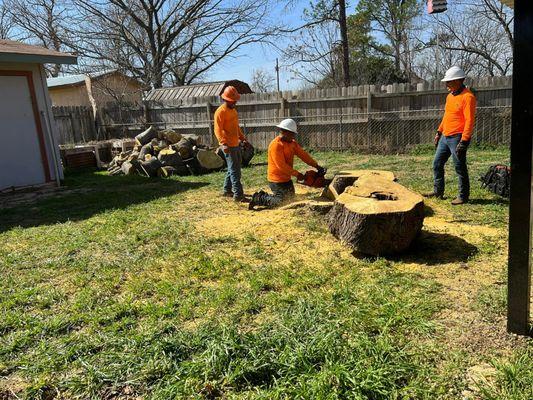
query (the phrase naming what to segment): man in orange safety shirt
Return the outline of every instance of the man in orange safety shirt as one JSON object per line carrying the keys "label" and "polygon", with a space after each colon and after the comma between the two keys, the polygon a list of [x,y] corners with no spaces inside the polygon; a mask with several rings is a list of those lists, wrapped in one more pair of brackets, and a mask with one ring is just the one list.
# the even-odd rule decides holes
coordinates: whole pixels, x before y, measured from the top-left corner
{"label": "man in orange safety shirt", "polygon": [[325,170],[306,152],[302,148],[295,140],[295,134],[297,134],[297,125],[295,121],[291,119],[285,119],[276,127],[280,129],[280,134],[271,142],[268,148],[268,164],[267,177],[269,186],[273,193],[272,195],[267,193],[262,190],[253,194],[252,199],[249,205],[249,209],[253,209],[256,206],[263,206],[269,208],[277,207],[287,200],[294,196],[295,191],[292,179],[293,175],[299,181],[304,181],[304,175],[293,168],[294,155],[304,162],[318,170],[319,175],[324,175]]}
{"label": "man in orange safety shirt", "polygon": [[442,121],[439,126],[434,141],[436,152],[433,164],[434,182],[434,191],[425,195],[427,197],[443,198],[445,189],[444,166],[451,155],[458,178],[459,194],[450,204],[459,205],[469,201],[470,191],[470,186],[466,158],[467,149],[471,139],[475,121],[476,99],[473,93],[463,84],[467,74],[460,68],[455,66],[446,71],[444,81],[449,92],[446,100],[445,111]]}
{"label": "man in orange safety shirt", "polygon": [[223,196],[228,197],[233,197],[234,201],[239,202],[246,201],[241,182],[242,154],[239,141],[246,142],[246,139],[239,125],[238,116],[236,109],[236,103],[240,99],[240,95],[234,86],[227,86],[224,90],[221,96],[224,102],[216,111],[214,115],[214,128],[215,134],[224,153],[227,165],[227,171],[223,186]]}

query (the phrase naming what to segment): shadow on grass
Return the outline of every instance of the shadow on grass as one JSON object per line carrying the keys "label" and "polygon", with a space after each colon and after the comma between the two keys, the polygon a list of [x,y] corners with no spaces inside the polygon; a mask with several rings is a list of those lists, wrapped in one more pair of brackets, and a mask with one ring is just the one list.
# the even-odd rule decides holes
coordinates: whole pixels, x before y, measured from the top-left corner
{"label": "shadow on grass", "polygon": [[398,260],[415,263],[429,265],[434,265],[458,262],[466,262],[469,258],[473,256],[478,252],[478,248],[459,237],[445,233],[436,233],[423,230],[420,235],[413,243],[409,249],[401,255],[390,259]]}
{"label": "shadow on grass", "polygon": [[0,233],[15,227],[31,227],[69,221],[79,221],[110,210],[124,209],[132,205],[138,204],[169,196],[208,185],[206,182],[185,182],[174,179],[167,179],[147,178],[139,176],[110,176],[105,173],[87,172],[71,172],[66,175],[65,186],[61,189],[33,201],[16,203],[13,207],[0,209]]}
{"label": "shadow on grass", "polygon": [[469,200],[469,204],[478,205],[507,205],[509,204],[509,200],[504,198],[495,198],[493,199],[471,199]]}

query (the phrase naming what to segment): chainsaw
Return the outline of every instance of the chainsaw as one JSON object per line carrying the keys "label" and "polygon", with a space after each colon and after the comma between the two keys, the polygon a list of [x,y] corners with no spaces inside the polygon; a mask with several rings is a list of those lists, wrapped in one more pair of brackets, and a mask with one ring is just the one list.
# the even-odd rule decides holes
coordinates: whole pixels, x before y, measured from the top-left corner
{"label": "chainsaw", "polygon": [[328,169],[323,168],[319,171],[311,170],[305,172],[303,181],[299,181],[297,182],[306,186],[317,188],[322,188],[326,186],[329,182],[325,179],[325,175]]}

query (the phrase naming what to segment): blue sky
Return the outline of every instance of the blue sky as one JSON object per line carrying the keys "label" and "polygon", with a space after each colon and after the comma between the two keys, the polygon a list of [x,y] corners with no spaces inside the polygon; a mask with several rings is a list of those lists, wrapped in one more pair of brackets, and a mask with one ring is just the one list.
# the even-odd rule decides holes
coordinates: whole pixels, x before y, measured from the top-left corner
{"label": "blue sky", "polygon": [[[238,54],[238,58],[221,64],[212,69],[206,78],[206,80],[214,81],[230,79],[238,79],[250,83],[252,79],[252,74],[255,69],[264,69],[268,71],[275,77],[275,71],[276,57],[280,57],[275,49],[269,48],[258,44],[248,46],[242,49]],[[279,21],[288,26],[297,26],[302,23],[301,19],[304,8],[309,7],[309,0],[302,1],[294,1],[292,6],[289,10],[278,6],[276,13],[273,17],[279,19]],[[280,58],[280,90],[287,90],[297,89],[302,86],[302,82],[295,80],[292,76],[281,64]],[[357,1],[349,1],[347,5],[349,14],[353,12]]]}

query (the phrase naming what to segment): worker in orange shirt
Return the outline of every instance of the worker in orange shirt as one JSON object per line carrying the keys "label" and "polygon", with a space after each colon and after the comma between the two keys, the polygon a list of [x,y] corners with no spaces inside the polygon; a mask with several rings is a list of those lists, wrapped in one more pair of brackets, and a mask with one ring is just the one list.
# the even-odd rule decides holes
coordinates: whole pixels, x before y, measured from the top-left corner
{"label": "worker in orange shirt", "polygon": [[461,68],[454,66],[447,71],[443,80],[449,92],[446,101],[444,116],[438,128],[434,141],[436,152],[433,164],[434,180],[434,191],[425,195],[427,197],[443,198],[445,189],[444,168],[448,158],[452,156],[458,178],[459,194],[451,203],[455,205],[463,204],[469,201],[470,185],[466,159],[466,155],[474,127],[476,106],[476,99],[474,95],[464,84],[466,75]]}
{"label": "worker in orange shirt", "polygon": [[235,109],[237,101],[240,99],[240,95],[234,86],[227,86],[224,90],[222,96],[224,102],[216,111],[214,115],[214,131],[220,145],[224,153],[227,165],[227,171],[223,186],[223,197],[233,197],[234,201],[238,202],[242,202],[246,201],[241,182],[241,177],[242,155],[239,141],[246,142],[246,139],[239,125],[237,110]]}
{"label": "worker in orange shirt", "polygon": [[324,175],[325,171],[295,140],[295,134],[297,134],[297,125],[295,121],[291,119],[285,119],[276,127],[280,129],[280,134],[269,144],[268,151],[268,163],[267,178],[273,194],[269,194],[262,190],[253,194],[252,199],[249,205],[249,209],[254,209],[255,206],[263,206],[269,208],[275,208],[294,196],[295,191],[292,179],[293,175],[299,181],[304,181],[304,175],[293,168],[293,161],[295,155],[308,165],[317,169],[319,175]]}

